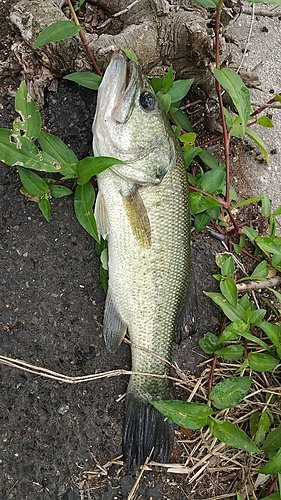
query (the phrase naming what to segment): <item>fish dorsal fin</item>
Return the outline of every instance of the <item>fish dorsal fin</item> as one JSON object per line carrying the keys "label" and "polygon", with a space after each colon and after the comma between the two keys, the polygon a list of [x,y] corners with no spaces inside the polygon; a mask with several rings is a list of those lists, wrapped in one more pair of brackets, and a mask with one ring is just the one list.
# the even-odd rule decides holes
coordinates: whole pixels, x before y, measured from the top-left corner
{"label": "fish dorsal fin", "polygon": [[97,198],[96,200],[94,213],[96,221],[98,234],[104,239],[108,239],[107,238],[109,231],[109,224],[107,211],[105,202],[104,197],[101,193],[102,192],[98,192]]}
{"label": "fish dorsal fin", "polygon": [[137,185],[134,185],[128,194],[124,194],[121,192],[123,204],[125,209],[130,226],[133,233],[135,237],[141,246],[147,249],[151,248],[151,228],[149,219],[146,208],[144,204],[138,189]]}
{"label": "fish dorsal fin", "polygon": [[107,349],[111,352],[115,352],[121,343],[125,335],[127,330],[127,326],[121,317],[115,305],[111,292],[109,287],[106,299],[104,317],[103,333],[105,342]]}

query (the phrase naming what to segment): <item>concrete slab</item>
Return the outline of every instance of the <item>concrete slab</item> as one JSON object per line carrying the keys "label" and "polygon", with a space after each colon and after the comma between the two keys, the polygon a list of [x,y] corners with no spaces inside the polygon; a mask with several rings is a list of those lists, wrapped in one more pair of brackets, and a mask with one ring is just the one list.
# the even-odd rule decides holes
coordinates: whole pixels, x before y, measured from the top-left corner
{"label": "concrete slab", "polygon": [[[252,79],[252,83],[256,83],[254,77],[258,76],[260,82],[257,86],[261,89],[250,88],[251,101],[259,106],[264,104],[281,91],[281,6],[266,6],[262,4],[251,4],[243,1],[243,11],[236,21],[232,23],[227,32],[238,41],[239,46],[231,45],[230,50],[232,55],[234,68],[241,66],[241,72],[247,72]],[[258,125],[253,126],[257,133],[263,138],[269,153],[269,165],[259,159],[261,155],[254,153],[250,155],[243,150],[239,155],[239,163],[233,165],[233,183],[238,190],[239,194],[245,190],[243,183],[246,182],[249,195],[256,196],[260,195],[264,192],[268,194],[274,209],[281,204],[281,102],[272,107],[267,108],[262,114],[271,116],[275,128],[264,128]],[[248,144],[253,144],[250,139]],[[278,231],[281,232],[281,224]],[[258,152],[258,147],[254,150]]]}

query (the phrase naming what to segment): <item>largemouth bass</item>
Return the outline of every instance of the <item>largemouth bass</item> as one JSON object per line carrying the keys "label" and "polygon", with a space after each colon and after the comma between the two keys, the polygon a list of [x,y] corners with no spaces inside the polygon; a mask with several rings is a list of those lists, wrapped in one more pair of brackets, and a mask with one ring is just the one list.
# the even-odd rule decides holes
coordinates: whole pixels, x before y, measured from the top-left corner
{"label": "largemouth bass", "polygon": [[179,145],[150,85],[136,64],[128,59],[122,51],[114,53],[99,88],[96,113],[93,125],[93,149],[95,155],[112,156],[126,162],[114,166],[98,175],[98,192],[95,213],[99,235],[108,240],[109,270],[109,280],[104,317],[104,337],[107,348],[114,353],[128,331],[130,341],[138,347],[132,346],[132,369],[134,372],[165,376],[161,379],[154,376],[138,375],[131,376],[127,392],[123,449],[124,459],[131,465],[140,466],[152,450],[151,458],[159,462],[168,462],[173,444],[173,423],[165,418],[148,401],[171,399],[172,395],[170,381],[165,377],[171,370],[159,357],[170,360],[173,336],[175,330],[179,339],[183,333],[195,331],[194,307],[195,303],[190,266],[190,226],[189,195],[185,168]]}

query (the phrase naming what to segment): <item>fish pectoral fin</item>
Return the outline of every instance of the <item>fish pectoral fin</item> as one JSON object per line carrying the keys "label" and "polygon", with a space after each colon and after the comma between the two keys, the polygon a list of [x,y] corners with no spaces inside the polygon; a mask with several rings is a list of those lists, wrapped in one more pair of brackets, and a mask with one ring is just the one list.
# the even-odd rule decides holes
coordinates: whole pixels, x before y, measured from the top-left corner
{"label": "fish pectoral fin", "polygon": [[107,349],[111,352],[115,352],[121,343],[125,335],[127,330],[127,326],[121,317],[114,303],[111,293],[109,288],[107,295],[105,305],[104,319],[103,328],[103,333],[105,342]]}
{"label": "fish pectoral fin", "polygon": [[101,192],[98,192],[95,205],[94,214],[96,221],[98,234],[105,240],[107,238],[109,231],[109,223],[107,211],[104,197]]}
{"label": "fish pectoral fin", "polygon": [[175,333],[175,342],[180,343],[186,338],[191,335],[195,334],[197,330],[197,300],[195,283],[194,272],[191,266],[186,296],[185,296],[180,309],[176,320]]}
{"label": "fish pectoral fin", "polygon": [[133,186],[128,194],[123,194],[121,191],[122,200],[132,232],[141,246],[148,249],[151,247],[151,228],[149,219],[146,208],[144,204],[138,189],[137,185],[133,185]]}

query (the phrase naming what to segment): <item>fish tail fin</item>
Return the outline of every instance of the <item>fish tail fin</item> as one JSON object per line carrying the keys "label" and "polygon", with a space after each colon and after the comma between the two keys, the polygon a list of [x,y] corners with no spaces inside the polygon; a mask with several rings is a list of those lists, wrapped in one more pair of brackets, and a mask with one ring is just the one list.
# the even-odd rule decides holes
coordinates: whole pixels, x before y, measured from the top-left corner
{"label": "fish tail fin", "polygon": [[[129,388],[127,392],[125,426],[124,430],[123,449],[124,459],[129,468],[138,467],[144,463],[146,459],[149,455],[151,460],[164,463],[169,461],[172,452],[174,437],[174,425],[171,421],[166,419],[148,400],[136,394]],[[161,399],[170,399],[170,396]],[[160,396],[153,398],[156,400]]]}

